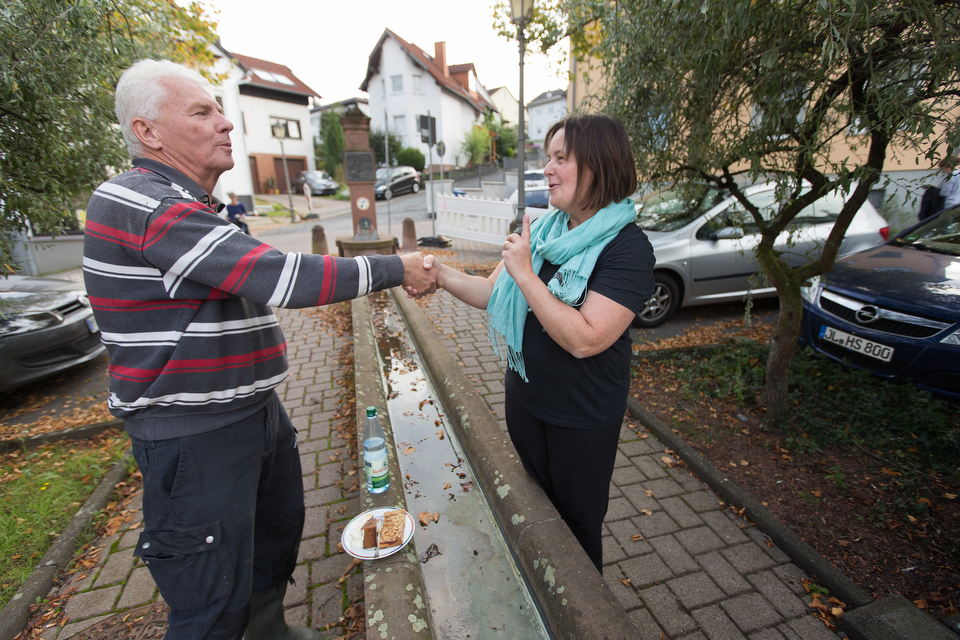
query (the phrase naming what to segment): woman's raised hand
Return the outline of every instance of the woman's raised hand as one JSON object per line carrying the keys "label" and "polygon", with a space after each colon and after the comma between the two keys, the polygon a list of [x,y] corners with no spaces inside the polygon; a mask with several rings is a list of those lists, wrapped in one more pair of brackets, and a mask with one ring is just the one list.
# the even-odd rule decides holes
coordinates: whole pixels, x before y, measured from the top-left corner
{"label": "woman's raised hand", "polygon": [[525,213],[520,234],[513,233],[508,236],[504,244],[502,255],[504,266],[512,278],[519,282],[520,276],[533,274],[530,241],[530,215]]}

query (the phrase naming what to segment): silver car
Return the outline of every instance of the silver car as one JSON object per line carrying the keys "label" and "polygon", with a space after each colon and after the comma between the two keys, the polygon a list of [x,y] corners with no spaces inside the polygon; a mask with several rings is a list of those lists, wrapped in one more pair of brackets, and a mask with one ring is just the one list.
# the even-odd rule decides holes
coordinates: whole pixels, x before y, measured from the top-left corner
{"label": "silver car", "polygon": [[105,350],[83,286],[74,282],[50,278],[16,276],[0,277],[0,391],[8,392],[52,374],[99,357]]}
{"label": "silver car", "polygon": [[[728,192],[704,185],[688,184],[669,190],[655,192],[637,201],[637,224],[645,231],[655,250],[655,293],[636,317],[635,326],[649,328],[661,325],[682,307],[742,300],[748,293],[756,298],[776,296],[776,290],[766,279],[754,254],[762,236],[751,214]],[[833,193],[821,198],[798,214],[793,223],[777,240],[776,248],[789,263],[799,265],[817,257],[844,204],[843,193]],[[885,242],[889,234],[888,222],[867,201],[854,217],[841,244],[838,256],[875,247]],[[746,188],[745,195],[763,213],[772,217],[780,208],[774,183]]]}

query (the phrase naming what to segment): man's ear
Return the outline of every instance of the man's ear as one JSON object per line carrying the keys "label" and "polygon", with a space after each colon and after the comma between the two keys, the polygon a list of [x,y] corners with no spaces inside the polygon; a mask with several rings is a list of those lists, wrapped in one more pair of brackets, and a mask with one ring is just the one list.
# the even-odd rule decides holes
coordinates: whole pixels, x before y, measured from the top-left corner
{"label": "man's ear", "polygon": [[149,149],[156,150],[162,149],[162,141],[160,133],[154,124],[150,121],[136,116],[131,122],[131,128],[133,133],[140,141],[143,146]]}

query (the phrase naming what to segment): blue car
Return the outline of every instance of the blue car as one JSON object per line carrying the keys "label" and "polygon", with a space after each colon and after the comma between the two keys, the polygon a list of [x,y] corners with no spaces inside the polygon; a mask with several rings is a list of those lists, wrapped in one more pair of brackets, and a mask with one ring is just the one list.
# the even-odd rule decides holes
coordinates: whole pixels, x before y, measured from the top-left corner
{"label": "blue car", "polygon": [[802,289],[803,307],[801,342],[834,359],[868,371],[881,378],[897,382],[911,381],[919,387],[956,402],[960,400],[960,207],[954,207],[903,232],[886,244],[836,260],[832,270]]}

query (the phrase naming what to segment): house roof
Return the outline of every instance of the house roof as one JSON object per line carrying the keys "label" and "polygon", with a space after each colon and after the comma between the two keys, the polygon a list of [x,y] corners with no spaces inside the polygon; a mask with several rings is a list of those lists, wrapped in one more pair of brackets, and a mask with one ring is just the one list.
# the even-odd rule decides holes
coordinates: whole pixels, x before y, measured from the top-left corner
{"label": "house roof", "polygon": [[538,96],[528,103],[528,107],[543,103],[566,99],[566,91],[561,89],[562,90],[553,90],[542,93]]}
{"label": "house roof", "polygon": [[309,97],[321,96],[296,77],[287,66],[252,57],[230,52],[230,56],[235,59],[248,74],[249,84]]}
{"label": "house roof", "polygon": [[474,65],[470,63],[448,66],[446,74],[434,58],[415,45],[407,42],[389,29],[385,29],[369,57],[366,76],[359,88],[363,91],[368,91],[369,82],[373,76],[379,72],[382,47],[386,37],[392,37],[416,64],[427,71],[431,75],[441,88],[471,104],[478,111],[491,110],[496,111],[497,107],[478,92],[471,92],[454,77],[454,73],[461,74],[471,70],[476,75]]}
{"label": "house roof", "polygon": [[324,105],[318,105],[312,108],[310,112],[314,113],[333,109],[336,110],[345,109],[352,105],[357,105],[361,104],[368,105],[369,101],[365,98],[355,97]]}

